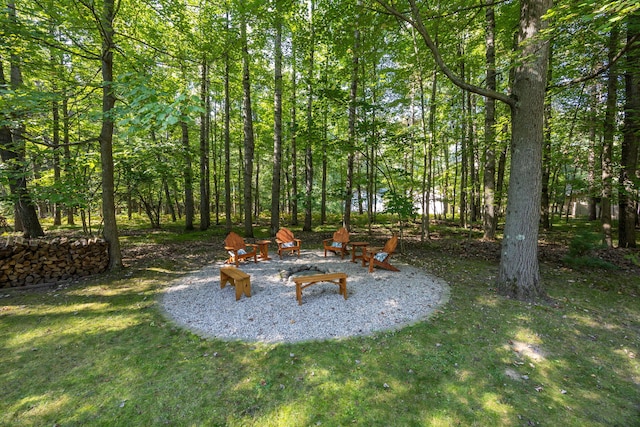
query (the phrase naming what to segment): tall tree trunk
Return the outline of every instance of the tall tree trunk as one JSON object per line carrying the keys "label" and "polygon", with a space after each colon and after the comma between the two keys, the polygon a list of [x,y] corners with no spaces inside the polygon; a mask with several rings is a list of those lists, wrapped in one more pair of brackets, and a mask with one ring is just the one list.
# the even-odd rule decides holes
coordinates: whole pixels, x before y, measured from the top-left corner
{"label": "tall tree trunk", "polygon": [[[485,143],[484,166],[484,177],[483,181],[484,187],[483,233],[483,240],[494,240],[497,226],[497,219],[495,201],[495,179],[496,165],[495,148],[496,144],[495,137],[495,100],[490,97],[485,97]],[[495,52],[495,14],[494,7],[490,4],[492,0],[487,0],[487,8],[485,13],[486,21],[485,44],[485,57],[487,74],[486,79],[486,85],[488,89],[493,91],[497,90],[496,77]]]}
{"label": "tall tree trunk", "polygon": [[552,4],[551,0],[522,0],[521,8],[519,40],[522,62],[516,68],[512,95],[518,102],[512,106],[512,131],[511,172],[509,180],[507,212],[498,279],[498,289],[501,294],[524,300],[532,300],[547,296],[540,280],[538,258],[538,232],[540,213],[542,149],[544,130],[544,108],[549,46],[547,41],[538,39],[540,31],[546,27],[546,23],[542,18]]}
{"label": "tall tree trunk", "polygon": [[[544,131],[543,154],[542,166],[541,185],[541,224],[543,229],[547,231],[551,230],[552,224],[550,216],[550,203],[549,184],[551,172],[551,142],[552,135],[551,132],[551,121],[553,109],[552,110],[551,99],[546,99],[544,106]],[[553,51],[551,47],[549,49],[549,60],[547,76],[547,80],[551,82],[552,74],[552,65]]]}
{"label": "tall tree trunk", "polygon": [[313,101],[314,97],[313,84],[315,57],[315,26],[314,22],[315,4],[315,0],[311,0],[309,21],[310,29],[310,33],[308,73],[308,86],[306,119],[307,129],[307,137],[305,153],[305,216],[303,228],[304,231],[311,231],[312,221],[312,203],[313,181],[313,151],[312,146],[315,135],[313,117]]}
{"label": "tall tree trunk", "polygon": [[[0,156],[8,172],[10,192],[14,200],[15,222],[15,230],[23,232],[24,238],[39,237],[45,235],[39,221],[35,205],[32,200],[27,187],[27,167],[25,142],[23,136],[25,129],[25,125],[21,118],[14,117],[18,122],[12,129],[8,126],[2,126],[0,140]],[[10,55],[10,84],[13,91],[18,90],[23,84],[20,62],[20,58],[15,54]],[[14,1],[7,2],[9,18],[14,27],[18,25]],[[0,63],[0,87],[6,88],[6,82],[2,66]]]}
{"label": "tall tree trunk", "polygon": [[182,137],[182,145],[185,164],[183,173],[185,204],[185,229],[189,231],[194,229],[194,223],[195,208],[193,184],[192,157],[189,136],[188,126],[185,120],[180,121]]}
{"label": "tall tree trunk", "polygon": [[590,95],[591,101],[588,124],[589,142],[587,156],[587,174],[586,179],[588,187],[588,199],[587,203],[588,215],[588,221],[597,221],[597,205],[598,201],[596,175],[599,168],[598,161],[602,157],[596,154],[596,150],[599,149],[597,139],[596,125],[597,119],[597,107],[599,94],[598,83],[592,87]]}
{"label": "tall tree trunk", "polygon": [[244,186],[244,223],[245,237],[253,237],[252,194],[253,161],[254,159],[254,145],[255,147],[251,99],[251,91],[249,67],[249,59],[248,44],[246,30],[246,18],[243,12],[241,19],[241,35],[242,47],[243,69],[243,105],[244,151],[244,174],[243,178]]}
{"label": "tall tree trunk", "polygon": [[[54,183],[57,187],[61,185],[61,172],[60,149],[61,138],[60,137],[60,130],[61,126],[60,119],[60,107],[57,96],[58,90],[57,84],[54,80],[52,84],[52,90],[56,97],[52,102],[52,143],[53,159]],[[59,200],[54,202],[53,207],[53,222],[54,226],[60,226],[62,223],[62,217],[61,213],[62,204]],[[53,69],[57,68],[59,60],[51,49],[50,56],[50,62]],[[51,37],[55,37],[55,31],[51,27],[50,31]]]}
{"label": "tall tree trunk", "polygon": [[273,168],[271,210],[271,236],[275,236],[280,227],[280,202],[281,180],[282,158],[282,94],[283,88],[282,65],[282,19],[279,8],[279,2],[276,1],[275,31],[276,30],[274,49],[275,53],[274,64],[274,136],[273,159]]}
{"label": "tall tree trunk", "polygon": [[292,48],[292,79],[291,122],[291,207],[291,225],[298,226],[298,178],[297,155],[297,132],[298,128],[297,121],[297,81],[296,50],[294,45]]}
{"label": "tall tree trunk", "polygon": [[[428,169],[427,181],[428,179],[427,193],[432,190],[434,189],[433,178],[433,154],[436,149],[436,124],[435,120],[437,111],[437,103],[436,99],[438,79],[438,75],[437,66],[434,66],[432,75],[431,96],[429,111],[428,125],[429,129],[429,149],[426,166]],[[427,219],[426,229],[423,233],[425,237],[430,238],[429,221],[429,204],[428,193],[425,202],[426,205]],[[435,196],[436,192],[432,191],[434,214],[436,210],[436,201]],[[436,35],[436,45],[437,43],[437,33]],[[423,224],[423,230],[425,227]]]}
{"label": "tall tree trunk", "polygon": [[[637,221],[637,199],[638,189],[634,184],[636,176],[638,157],[638,149],[640,134],[640,67],[640,47],[637,42],[627,53],[625,77],[625,112],[619,184],[619,247],[626,248],[636,248],[635,226]],[[627,29],[627,38],[628,42],[640,33],[640,13],[636,12],[628,18]]]}
{"label": "tall tree trunk", "polygon": [[610,67],[608,72],[607,87],[607,96],[603,139],[602,162],[602,189],[601,212],[601,220],[603,235],[603,241],[609,248],[613,248],[611,203],[612,193],[613,166],[612,157],[614,140],[616,128],[618,77],[617,65],[614,60],[618,48],[619,36],[619,28],[617,25],[612,28],[609,39],[608,50],[608,56]]}
{"label": "tall tree trunk", "polygon": [[113,38],[114,34],[113,23],[115,15],[114,0],[104,0],[101,18],[102,50],[102,71],[103,85],[102,108],[102,125],[99,138],[102,170],[102,192],[103,230],[104,237],[109,245],[109,270],[117,270],[122,268],[122,259],[116,219],[113,150],[113,137],[114,123],[111,115],[116,99],[113,90]]}
{"label": "tall tree trunk", "polygon": [[[232,228],[232,217],[231,181],[230,164],[231,160],[230,155],[231,150],[230,145],[230,80],[230,67],[229,42],[227,42],[224,55],[225,60],[224,83],[224,154],[225,158],[224,171],[225,203],[225,227],[227,232],[230,232]],[[227,12],[226,19],[226,33],[228,38],[230,33],[229,24],[229,12]]]}
{"label": "tall tree trunk", "polygon": [[218,129],[218,104],[216,100],[214,104],[213,112],[214,118],[213,126],[210,126],[210,132],[212,133],[211,156],[212,160],[213,182],[214,190],[213,188],[215,217],[215,225],[220,225],[220,200],[219,183],[220,181],[219,176],[220,152],[218,142],[219,138]]}
{"label": "tall tree trunk", "polygon": [[[328,164],[327,144],[328,140],[328,121],[329,107],[328,103],[323,103],[322,112],[322,150],[321,185],[320,218],[320,222],[323,226],[326,222],[327,216],[327,186]],[[325,58],[325,63],[322,81],[324,90],[329,90],[328,81],[329,58]]]}
{"label": "tall tree trunk", "polygon": [[209,155],[209,120],[211,111],[209,99],[208,74],[209,66],[205,54],[201,64],[201,100],[203,111],[200,117],[200,179],[199,183],[200,189],[200,230],[207,230],[210,226],[210,199],[209,182],[210,178]]}
{"label": "tall tree trunk", "polygon": [[[349,138],[347,161],[347,172],[345,192],[343,226],[350,231],[350,222],[352,207],[354,176],[354,158],[356,150],[356,128],[357,112],[356,107],[357,101],[358,79],[360,40],[360,31],[356,22],[356,27],[354,31],[354,42],[352,58],[352,66],[348,116]],[[361,6],[361,0],[357,3]]]}
{"label": "tall tree trunk", "polygon": [[[471,113],[467,110],[466,95],[466,91],[463,91],[461,95],[461,111],[460,148],[461,161],[460,162],[460,202],[459,206],[460,214],[460,227],[465,228],[467,227],[467,218],[468,188],[468,161],[469,157],[468,152],[468,136],[470,132],[468,128],[468,117]],[[464,63],[462,47],[460,45],[458,53],[461,59],[460,66],[460,75],[464,77],[465,75],[465,63]]]}
{"label": "tall tree trunk", "polygon": [[[68,108],[68,97],[65,90],[62,104],[63,126],[63,151],[65,160],[64,165],[65,179],[69,181],[72,177],[71,161],[70,138],[70,116]],[[75,205],[67,205],[66,207],[67,225],[75,225],[74,217]]]}

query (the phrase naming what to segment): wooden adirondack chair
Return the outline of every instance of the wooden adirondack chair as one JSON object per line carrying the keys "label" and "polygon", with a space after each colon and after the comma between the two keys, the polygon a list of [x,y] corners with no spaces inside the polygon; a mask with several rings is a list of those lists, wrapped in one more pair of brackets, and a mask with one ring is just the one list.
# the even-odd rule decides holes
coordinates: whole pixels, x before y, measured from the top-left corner
{"label": "wooden adirondack chair", "polygon": [[386,243],[383,248],[364,248],[362,260],[362,266],[364,267],[369,262],[369,273],[373,272],[374,266],[376,266],[393,271],[399,271],[397,268],[389,263],[391,256],[396,250],[398,239],[395,233]]}
{"label": "wooden adirondack chair", "polygon": [[224,241],[225,249],[228,253],[229,257],[226,263],[238,266],[240,261],[253,256],[255,264],[257,261],[257,251],[258,245],[252,244],[246,244],[243,238],[234,232],[230,232]]}
{"label": "wooden adirondack chair", "polygon": [[300,255],[301,240],[295,238],[292,232],[288,229],[283,227],[277,232],[276,237],[276,241],[278,248],[278,254],[281,260],[283,252],[288,251],[292,252],[297,252],[298,258]]}
{"label": "wooden adirondack chair", "polygon": [[324,254],[325,258],[327,255],[327,251],[330,251],[336,254],[339,252],[343,260],[344,256],[347,252],[347,245],[349,242],[349,234],[346,228],[342,227],[334,233],[332,238],[323,240]]}

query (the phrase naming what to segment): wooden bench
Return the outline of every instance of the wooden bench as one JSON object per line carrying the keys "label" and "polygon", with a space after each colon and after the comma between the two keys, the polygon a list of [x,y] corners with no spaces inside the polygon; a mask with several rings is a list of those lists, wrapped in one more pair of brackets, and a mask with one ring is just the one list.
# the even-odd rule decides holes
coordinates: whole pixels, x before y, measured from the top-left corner
{"label": "wooden bench", "polygon": [[326,274],[306,275],[292,278],[296,285],[296,297],[300,306],[302,303],[302,289],[317,283],[324,282],[328,282],[336,284],[340,287],[339,293],[344,296],[345,301],[347,298],[347,275],[344,273],[328,273]]}
{"label": "wooden bench", "polygon": [[229,283],[235,286],[236,302],[240,299],[243,292],[247,297],[251,297],[251,291],[250,276],[236,267],[224,267],[220,269],[220,288],[224,289],[227,283]]}

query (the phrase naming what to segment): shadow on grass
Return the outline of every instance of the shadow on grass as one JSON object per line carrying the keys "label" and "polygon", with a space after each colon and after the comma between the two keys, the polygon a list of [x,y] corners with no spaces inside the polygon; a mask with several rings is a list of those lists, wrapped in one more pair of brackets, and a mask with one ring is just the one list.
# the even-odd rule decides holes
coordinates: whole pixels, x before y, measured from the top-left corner
{"label": "shadow on grass", "polygon": [[424,267],[435,274],[447,274],[453,290],[449,305],[427,321],[396,331],[337,341],[270,345],[202,339],[167,322],[159,311],[157,299],[176,274],[159,269],[102,283],[98,278],[88,284],[51,291],[9,294],[3,298],[0,314],[1,374],[0,424],[5,425],[272,425],[290,426],[323,425],[537,425],[632,425],[638,421],[639,366],[635,353],[640,341],[638,323],[640,315],[636,297],[600,291],[592,276],[553,270],[547,277],[556,306],[534,305],[498,298],[491,289],[495,265],[444,258],[432,253]]}

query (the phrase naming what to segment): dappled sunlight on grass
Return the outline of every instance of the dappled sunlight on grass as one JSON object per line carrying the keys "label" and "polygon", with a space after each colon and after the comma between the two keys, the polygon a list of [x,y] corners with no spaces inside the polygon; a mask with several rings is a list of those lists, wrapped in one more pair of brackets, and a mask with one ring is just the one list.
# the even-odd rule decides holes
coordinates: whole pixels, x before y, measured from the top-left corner
{"label": "dappled sunlight on grass", "polygon": [[479,305],[485,308],[496,308],[499,306],[500,300],[493,295],[479,295],[474,298],[474,302]]}
{"label": "dappled sunlight on grass", "polygon": [[50,392],[43,394],[35,395],[31,395],[18,401],[11,407],[7,408],[8,413],[12,413],[14,417],[19,414],[19,418],[14,418],[15,422],[19,420],[19,424],[29,424],[38,425],[41,419],[51,418],[55,419],[56,415],[68,409],[68,407],[72,402],[72,398],[61,390],[60,395],[54,392]]}
{"label": "dappled sunlight on grass", "polygon": [[145,269],[148,271],[154,272],[167,274],[172,275],[180,275],[176,272],[165,268],[149,267]]}
{"label": "dappled sunlight on grass", "polygon": [[[495,265],[433,255],[432,267],[453,278],[450,302],[428,319],[398,330],[333,341],[269,344],[203,339],[167,321],[159,309],[158,296],[166,289],[168,280],[193,266],[173,270],[164,262],[127,271],[112,279],[92,278],[80,284],[49,291],[13,293],[0,302],[0,345],[8,351],[0,352],[0,396],[0,425],[142,425],[321,426],[347,425],[366,426],[409,425],[439,426],[614,425],[635,425],[638,413],[637,401],[640,371],[637,355],[640,313],[636,298],[591,288],[581,280],[567,284],[578,273],[555,270],[548,284],[556,304],[528,304],[498,297],[486,279],[495,273]],[[630,280],[621,275],[609,280]]]}

